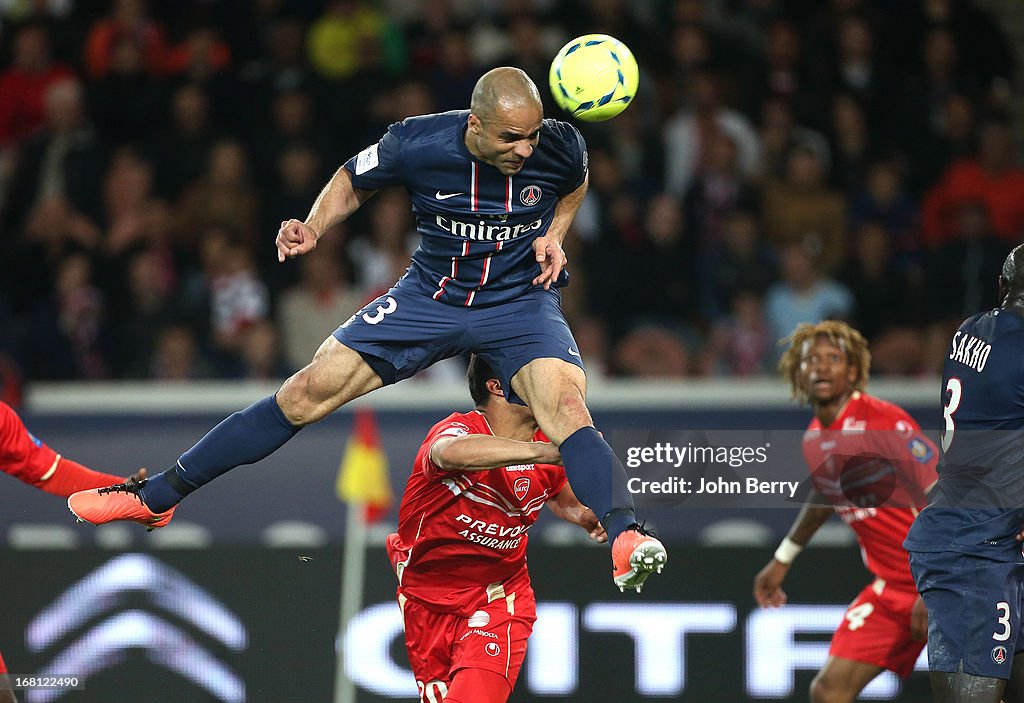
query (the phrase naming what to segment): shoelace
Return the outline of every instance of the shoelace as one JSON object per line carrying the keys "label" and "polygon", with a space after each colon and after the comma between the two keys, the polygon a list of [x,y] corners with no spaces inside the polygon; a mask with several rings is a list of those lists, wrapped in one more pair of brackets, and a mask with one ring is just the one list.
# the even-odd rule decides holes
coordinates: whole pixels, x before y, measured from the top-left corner
{"label": "shoelace", "polygon": [[102,495],[111,493],[120,492],[128,493],[134,495],[140,502],[144,504],[144,502],[139,494],[139,490],[146,484],[146,479],[140,481],[131,476],[126,482],[105,487],[98,489],[98,494]]}

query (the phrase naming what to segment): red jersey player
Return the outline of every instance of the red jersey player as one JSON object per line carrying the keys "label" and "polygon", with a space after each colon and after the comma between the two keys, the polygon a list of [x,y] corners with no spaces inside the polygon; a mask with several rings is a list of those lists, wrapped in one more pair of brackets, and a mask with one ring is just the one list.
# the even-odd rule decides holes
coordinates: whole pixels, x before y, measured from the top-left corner
{"label": "red jersey player", "polygon": [[422,703],[504,703],[511,692],[525,655],[526,644],[536,617],[536,607],[526,563],[527,532],[546,503],[559,517],[584,527],[597,542],[607,540],[594,512],[579,503],[567,482],[558,449],[540,433],[529,407],[507,403],[496,375],[480,357],[472,357],[467,377],[476,409],[468,413],[454,413],[431,428],[418,453],[401,502],[398,533],[388,536],[388,554],[399,581],[397,596],[403,615],[407,650]]}
{"label": "red jersey player", "polygon": [[926,505],[925,493],[936,480],[937,449],[905,410],[865,393],[871,356],[863,335],[842,322],[828,321],[814,325],[800,324],[789,338],[790,344],[780,363],[780,370],[790,382],[795,399],[809,403],[815,415],[803,436],[803,453],[812,477],[812,488],[796,520],[774,556],[754,579],[754,597],[761,607],[779,607],[787,601],[781,585],[796,555],[835,511],[855,531],[866,566],[876,577],[852,602],[833,637],[827,661],[812,682],[810,696],[813,703],[853,702],[861,690],[885,668],[905,678],[910,674],[927,637],[927,613],[915,587],[903,541],[918,510]]}
{"label": "red jersey player", "polygon": [[[66,498],[77,491],[108,486],[121,483],[124,478],[95,471],[62,456],[30,434],[16,412],[6,403],[0,402],[0,472],[6,473],[28,484],[46,492]],[[12,703],[16,701],[12,692],[0,682],[0,703]],[[0,676],[6,675],[7,669],[0,655]],[[136,477],[143,479],[145,470],[140,470]]]}

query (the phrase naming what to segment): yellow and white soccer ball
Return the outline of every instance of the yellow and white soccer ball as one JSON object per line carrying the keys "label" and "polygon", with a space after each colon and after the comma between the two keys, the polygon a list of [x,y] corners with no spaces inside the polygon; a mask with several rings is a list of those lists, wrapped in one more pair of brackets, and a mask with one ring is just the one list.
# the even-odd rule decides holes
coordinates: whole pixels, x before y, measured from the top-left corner
{"label": "yellow and white soccer ball", "polygon": [[549,85],[556,104],[576,118],[587,121],[601,121],[609,119],[623,111],[632,100],[638,87],[639,73],[635,58],[626,45],[613,37],[602,34],[587,34],[571,40],[558,52],[551,65],[549,73]]}

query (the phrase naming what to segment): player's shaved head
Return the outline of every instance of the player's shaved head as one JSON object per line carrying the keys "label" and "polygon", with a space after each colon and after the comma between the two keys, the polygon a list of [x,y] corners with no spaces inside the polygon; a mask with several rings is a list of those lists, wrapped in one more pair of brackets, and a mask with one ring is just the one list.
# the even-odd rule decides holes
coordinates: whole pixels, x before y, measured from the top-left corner
{"label": "player's shaved head", "polygon": [[1006,258],[1003,265],[999,281],[999,295],[1002,307],[1007,308],[1012,307],[1024,310],[1024,244],[1015,247]]}
{"label": "player's shaved head", "polygon": [[523,70],[513,67],[499,67],[486,72],[476,83],[472,94],[470,106],[471,113],[483,120],[489,119],[500,113],[524,107],[534,107],[542,112],[543,108],[539,91],[536,85]]}

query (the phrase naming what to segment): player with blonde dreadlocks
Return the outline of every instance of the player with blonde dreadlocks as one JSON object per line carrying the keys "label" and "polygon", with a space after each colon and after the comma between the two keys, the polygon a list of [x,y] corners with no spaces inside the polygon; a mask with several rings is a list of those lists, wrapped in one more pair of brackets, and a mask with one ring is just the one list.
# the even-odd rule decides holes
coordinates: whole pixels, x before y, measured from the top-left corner
{"label": "player with blonde dreadlocks", "polygon": [[833,637],[828,659],[811,683],[810,698],[813,703],[851,703],[871,680],[886,668],[905,678],[911,673],[927,637],[927,613],[917,593],[902,542],[918,510],[926,504],[925,493],[935,481],[938,452],[911,416],[901,408],[865,393],[871,358],[865,337],[844,322],[826,321],[815,324],[800,324],[786,340],[790,344],[779,364],[780,372],[790,383],[794,399],[810,406],[814,415],[803,437],[803,454],[811,474],[811,489],[788,534],[766,566],[754,578],[754,596],[760,607],[779,607],[787,601],[781,585],[795,557],[835,511],[855,531],[867,569],[876,576],[851,603]]}

